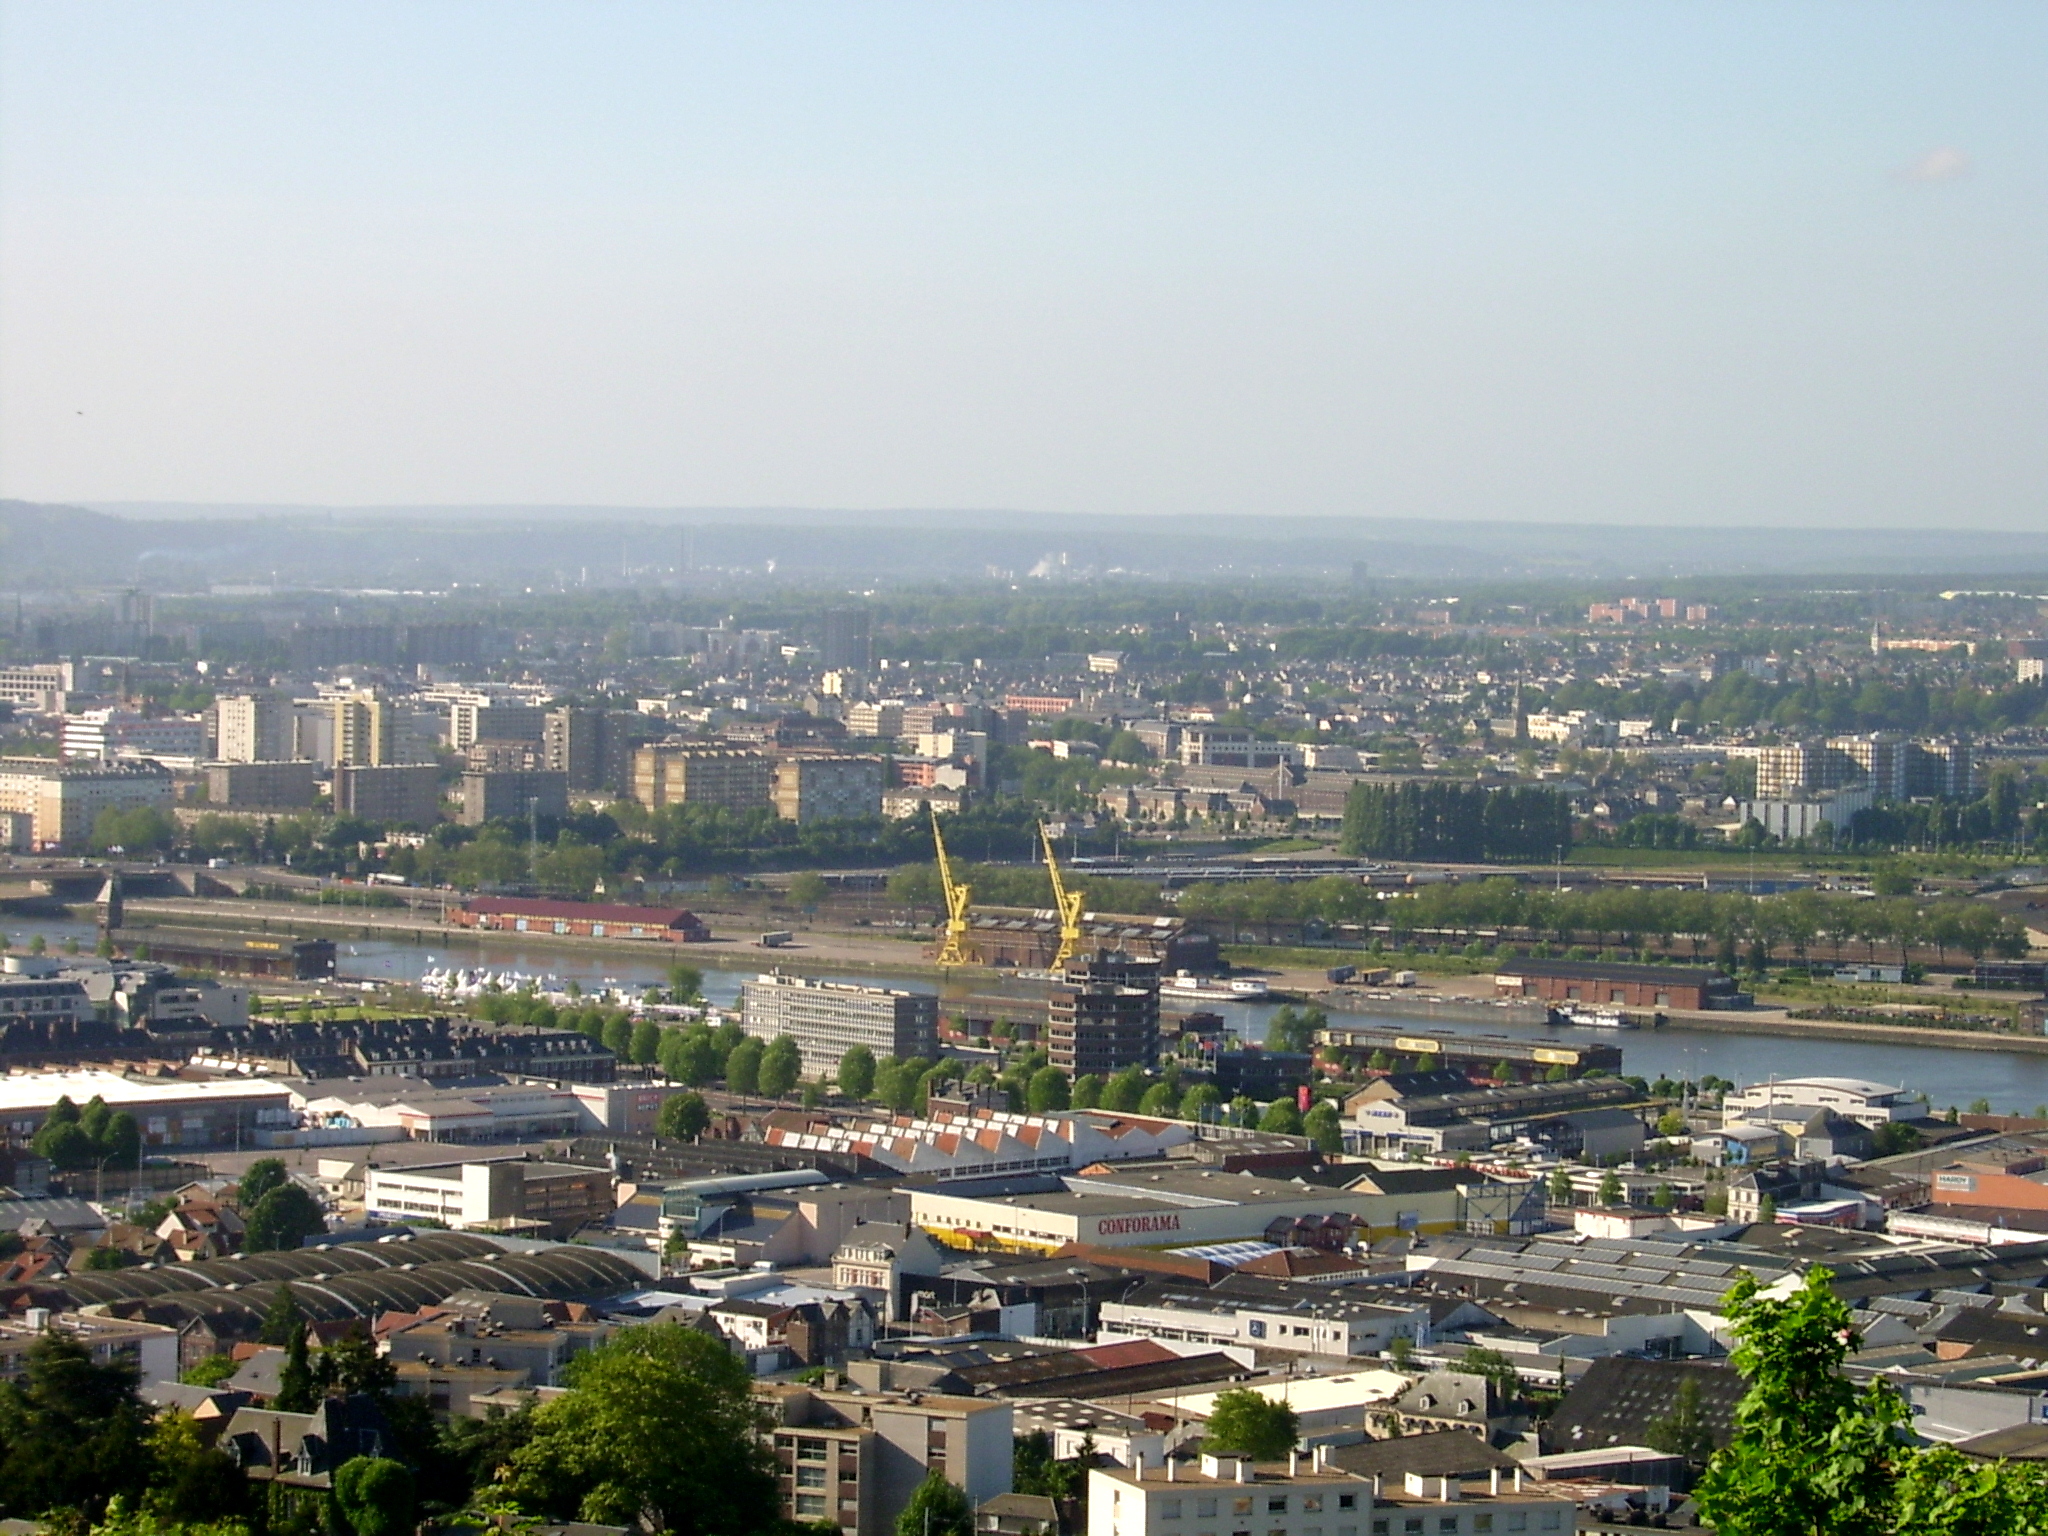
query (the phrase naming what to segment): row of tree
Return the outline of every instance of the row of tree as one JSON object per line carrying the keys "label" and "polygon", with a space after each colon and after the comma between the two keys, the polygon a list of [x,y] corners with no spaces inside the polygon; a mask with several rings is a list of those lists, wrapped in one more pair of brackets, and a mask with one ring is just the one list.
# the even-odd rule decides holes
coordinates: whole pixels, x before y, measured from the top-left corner
{"label": "row of tree", "polygon": [[1374,858],[1467,862],[1548,860],[1571,843],[1572,814],[1569,799],[1554,789],[1520,786],[1495,789],[1455,782],[1410,780],[1394,785],[1354,783],[1347,799],[1339,848],[1350,855]]}
{"label": "row of tree", "polygon": [[[1765,896],[1674,887],[1553,890],[1503,877],[1423,886],[1411,893],[1383,894],[1341,876],[1306,882],[1252,882],[1195,886],[1183,893],[1179,908],[1185,915],[1237,923],[1354,925],[1384,929],[1397,944],[1419,935],[1647,948],[1700,958],[1720,945],[1761,945],[1767,955],[1788,944],[1802,958],[1819,942],[1835,953],[1861,945],[1872,959],[1880,948],[1900,953],[1932,947],[1944,960],[1951,950],[1972,956],[2024,954],[2028,943],[2023,927],[1984,901],[1912,895],[1867,896],[1806,890]],[[1911,888],[1911,879],[1879,880],[1881,889]]]}

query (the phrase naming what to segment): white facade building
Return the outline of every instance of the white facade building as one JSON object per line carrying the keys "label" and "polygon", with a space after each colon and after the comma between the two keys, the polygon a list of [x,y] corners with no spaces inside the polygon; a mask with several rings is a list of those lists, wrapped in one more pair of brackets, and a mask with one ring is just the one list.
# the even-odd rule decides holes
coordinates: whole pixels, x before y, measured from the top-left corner
{"label": "white facade building", "polygon": [[1729,1091],[1723,1098],[1724,1123],[1731,1124],[1751,1118],[1755,1111],[1776,1104],[1834,1110],[1839,1115],[1873,1127],[1893,1121],[1913,1118],[1922,1111],[1918,1100],[1907,1100],[1905,1089],[1872,1081],[1841,1077],[1812,1077],[1775,1080]]}
{"label": "white facade building", "polygon": [[1576,1501],[1569,1492],[1543,1493],[1519,1471],[1476,1481],[1410,1475],[1400,1483],[1352,1475],[1327,1465],[1318,1453],[1281,1462],[1255,1464],[1232,1456],[1204,1455],[1198,1465],[1184,1468],[1169,1458],[1164,1466],[1099,1468],[1089,1473],[1088,1536],[1295,1536],[1564,1536],[1578,1530]]}

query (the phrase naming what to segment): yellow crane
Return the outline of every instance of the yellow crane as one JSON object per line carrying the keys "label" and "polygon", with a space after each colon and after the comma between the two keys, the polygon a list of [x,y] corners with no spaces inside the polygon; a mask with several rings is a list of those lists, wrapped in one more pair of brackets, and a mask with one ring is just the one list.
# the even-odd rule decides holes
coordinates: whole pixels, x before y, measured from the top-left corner
{"label": "yellow crane", "polygon": [[954,879],[935,807],[932,807],[931,818],[938,869],[943,889],[947,913],[944,939],[936,961],[943,967],[968,964],[964,943],[968,935],[971,891],[969,886]]}
{"label": "yellow crane", "polygon": [[1057,861],[1052,836],[1042,822],[1039,828],[1060,928],[1060,942],[1050,967],[1054,971],[1061,971],[1080,943],[1082,910],[1085,899],[1085,891],[1067,892]]}

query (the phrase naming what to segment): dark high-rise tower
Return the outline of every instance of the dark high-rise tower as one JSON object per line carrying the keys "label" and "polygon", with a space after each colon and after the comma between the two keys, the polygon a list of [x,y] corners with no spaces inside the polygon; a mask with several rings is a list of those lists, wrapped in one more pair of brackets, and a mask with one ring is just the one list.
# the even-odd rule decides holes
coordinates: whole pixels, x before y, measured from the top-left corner
{"label": "dark high-rise tower", "polygon": [[865,608],[836,608],[825,611],[820,657],[825,670],[872,670],[873,654],[869,614]]}

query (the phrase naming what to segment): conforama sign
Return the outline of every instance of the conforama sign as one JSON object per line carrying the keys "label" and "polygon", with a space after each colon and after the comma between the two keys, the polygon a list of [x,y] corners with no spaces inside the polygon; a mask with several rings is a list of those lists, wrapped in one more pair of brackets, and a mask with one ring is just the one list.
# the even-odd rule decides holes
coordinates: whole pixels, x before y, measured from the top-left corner
{"label": "conforama sign", "polygon": [[1181,1230],[1181,1219],[1177,1213],[1160,1213],[1100,1218],[1097,1224],[1097,1235],[1103,1237],[1156,1233],[1172,1233]]}

